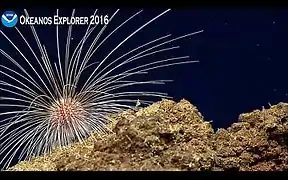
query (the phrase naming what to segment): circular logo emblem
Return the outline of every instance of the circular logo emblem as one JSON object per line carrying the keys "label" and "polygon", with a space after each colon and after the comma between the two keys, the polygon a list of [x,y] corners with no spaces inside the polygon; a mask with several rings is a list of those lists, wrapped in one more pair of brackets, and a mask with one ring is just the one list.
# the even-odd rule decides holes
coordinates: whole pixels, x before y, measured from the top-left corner
{"label": "circular logo emblem", "polygon": [[1,17],[1,21],[4,26],[9,27],[13,27],[17,24],[18,20],[18,17],[16,13],[12,11],[7,11],[3,13]]}

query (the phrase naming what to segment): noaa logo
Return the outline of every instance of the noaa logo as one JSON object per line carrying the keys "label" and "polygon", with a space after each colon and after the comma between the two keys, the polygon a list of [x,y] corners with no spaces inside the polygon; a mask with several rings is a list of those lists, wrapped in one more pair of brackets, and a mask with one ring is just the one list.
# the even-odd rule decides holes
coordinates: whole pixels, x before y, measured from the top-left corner
{"label": "noaa logo", "polygon": [[4,26],[9,27],[13,27],[17,24],[18,20],[18,17],[16,13],[12,11],[7,11],[3,13],[1,17],[1,21]]}

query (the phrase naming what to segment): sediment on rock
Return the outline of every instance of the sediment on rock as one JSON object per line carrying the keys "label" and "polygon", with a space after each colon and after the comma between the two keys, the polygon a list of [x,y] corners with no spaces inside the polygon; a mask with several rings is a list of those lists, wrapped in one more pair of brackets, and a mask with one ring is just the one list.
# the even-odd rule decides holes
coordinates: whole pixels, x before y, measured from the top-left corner
{"label": "sediment on rock", "polygon": [[288,150],[287,146],[288,138],[288,104],[280,103],[268,109],[256,110],[250,113],[241,114],[237,123],[232,124],[228,129],[220,129],[215,132],[207,119],[206,121],[197,108],[184,99],[177,103],[170,100],[163,100],[136,111],[131,109],[110,117],[117,122],[111,127],[113,132],[102,137],[88,138],[84,144],[75,143],[64,149],[56,149],[51,154],[35,158],[28,162],[21,162],[8,170],[14,171],[27,170],[47,170],[51,171],[90,170],[159,170],[164,171],[168,170],[177,171],[189,170],[194,171],[217,171],[225,170],[248,171],[277,171],[288,170]]}

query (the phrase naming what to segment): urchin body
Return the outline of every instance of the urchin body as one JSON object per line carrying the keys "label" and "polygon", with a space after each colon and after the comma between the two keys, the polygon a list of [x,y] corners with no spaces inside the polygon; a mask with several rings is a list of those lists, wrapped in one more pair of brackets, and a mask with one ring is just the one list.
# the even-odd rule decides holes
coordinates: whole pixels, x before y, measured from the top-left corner
{"label": "urchin body", "polygon": [[[7,104],[0,104],[2,106],[16,106],[22,108],[22,111],[0,112],[0,116],[10,116],[2,120],[4,124],[0,126],[0,154],[4,154],[4,158],[0,162],[0,164],[4,164],[3,169],[7,168],[15,157],[17,151],[21,152],[19,159],[24,159],[29,160],[32,156],[50,152],[53,148],[65,146],[76,140],[81,142],[85,137],[89,136],[93,132],[99,133],[107,132],[106,126],[109,122],[107,115],[112,113],[116,113],[128,108],[134,108],[136,104],[146,105],[152,103],[144,97],[168,98],[167,93],[140,91],[124,91],[120,88],[137,85],[158,84],[163,84],[169,80],[150,80],[146,81],[128,80],[132,76],[145,74],[152,70],[169,66],[198,62],[199,61],[186,60],[190,56],[174,57],[157,60],[153,60],[149,63],[145,63],[136,67],[125,69],[120,73],[113,75],[113,72],[132,62],[138,61],[145,57],[152,57],[156,54],[174,50],[179,48],[179,46],[159,49],[163,46],[177,40],[188,37],[201,32],[202,30],[171,39],[167,39],[172,35],[166,35],[143,44],[124,54],[115,59],[109,60],[110,55],[115,51],[134,35],[155,20],[170,10],[166,10],[141,26],[123,40],[100,62],[94,62],[92,56],[102,44],[120,28],[133,18],[143,11],[139,11],[130,17],[117,27],[100,42],[99,38],[108,25],[103,26],[99,33],[94,39],[86,53],[83,52],[83,46],[95,28],[89,26],[71,56],[70,45],[72,30],[72,25],[69,26],[64,59],[60,58],[58,27],[56,25],[56,32],[58,63],[52,63],[49,58],[45,46],[41,44],[34,26],[30,26],[38,48],[41,54],[41,58],[37,56],[25,37],[17,27],[15,28],[32,53],[31,57],[26,57],[12,40],[0,29],[0,32],[18,52],[22,56],[25,61],[20,63],[0,48],[0,53],[8,59],[14,65],[10,67],[0,65],[3,69],[0,73],[9,79],[13,81],[12,83],[7,80],[0,81],[0,90],[11,94],[1,97],[1,100],[12,101]],[[83,86],[77,87],[80,77],[90,67],[93,71],[85,81]],[[31,64],[29,58],[35,58],[40,68],[36,69]],[[27,72],[21,64],[25,62],[32,72]],[[42,71],[47,81],[45,81],[37,71]],[[12,76],[18,76],[25,80],[25,82],[19,80]],[[109,19],[110,22],[119,10],[117,10]],[[73,10],[71,17],[75,15],[75,10]],[[19,123],[17,127],[11,130],[11,128]],[[25,10],[26,16],[29,16],[27,11]],[[19,102],[27,104],[22,106]],[[76,87],[80,88],[76,93]],[[17,90],[10,90],[14,88]]]}
{"label": "urchin body", "polygon": [[[49,111],[48,109],[49,118],[48,122],[49,122],[51,127],[50,132],[54,137],[58,137],[58,141],[53,142],[52,139],[53,147],[59,147],[65,146],[76,140],[80,141],[88,135],[95,129],[92,128],[91,121],[97,122],[97,118],[96,120],[92,119],[95,118],[84,108],[83,103],[76,98],[70,97],[62,98],[51,104]],[[99,124],[99,128],[104,128],[104,124]]]}
{"label": "urchin body", "polygon": [[85,116],[85,111],[81,103],[76,100],[77,99],[69,98],[61,98],[55,103],[51,105],[51,112],[50,110],[51,116],[51,123],[55,126],[70,126],[74,123],[78,121],[83,121],[86,119]]}

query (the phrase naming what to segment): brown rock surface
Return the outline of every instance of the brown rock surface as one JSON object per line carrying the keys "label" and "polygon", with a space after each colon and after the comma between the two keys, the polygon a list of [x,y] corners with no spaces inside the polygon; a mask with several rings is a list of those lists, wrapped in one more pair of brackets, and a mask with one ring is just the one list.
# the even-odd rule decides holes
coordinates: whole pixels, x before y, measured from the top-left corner
{"label": "brown rock surface", "polygon": [[34,158],[28,162],[21,162],[8,170],[20,170],[54,170],[58,171],[83,170],[167,170],[179,171],[188,170],[196,171],[209,170],[218,171],[224,170],[257,171],[261,170],[268,171],[277,171],[288,170],[288,104],[283,103],[270,107],[270,109],[256,110],[251,113],[241,114],[238,122],[233,124],[227,129],[220,129],[215,133],[210,123],[204,120],[203,116],[199,113],[196,107],[192,105],[186,100],[181,100],[178,104],[170,100],[162,100],[138,111],[130,110],[121,113],[112,117],[116,123],[111,126],[112,132],[102,137],[88,138],[84,144],[76,143],[64,149],[56,149],[51,154]]}

